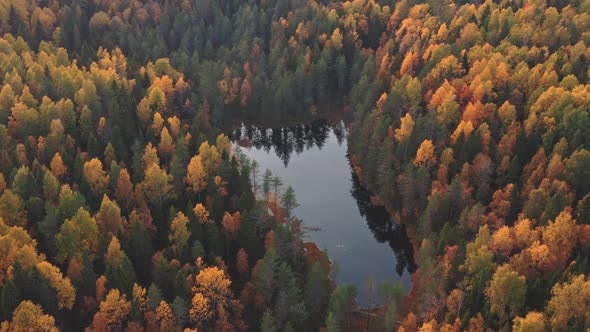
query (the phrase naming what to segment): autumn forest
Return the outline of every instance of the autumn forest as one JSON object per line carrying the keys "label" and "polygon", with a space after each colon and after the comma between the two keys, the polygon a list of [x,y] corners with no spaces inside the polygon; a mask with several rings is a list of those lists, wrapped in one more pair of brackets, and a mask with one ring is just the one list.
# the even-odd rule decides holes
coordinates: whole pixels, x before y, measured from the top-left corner
{"label": "autumn forest", "polygon": [[[407,331],[588,331],[590,324],[590,0],[130,0],[0,0],[0,331],[221,331]],[[307,149],[322,149],[333,138],[346,148],[347,189],[367,222],[356,224],[396,254],[384,265],[395,279],[369,285],[369,300],[359,301],[359,285],[340,282],[338,272],[353,262],[335,259],[331,251],[310,240],[310,232],[326,232],[298,214],[306,208],[294,187],[250,157],[243,149],[274,150],[286,165]],[[411,281],[404,285],[397,276],[407,275]]]}

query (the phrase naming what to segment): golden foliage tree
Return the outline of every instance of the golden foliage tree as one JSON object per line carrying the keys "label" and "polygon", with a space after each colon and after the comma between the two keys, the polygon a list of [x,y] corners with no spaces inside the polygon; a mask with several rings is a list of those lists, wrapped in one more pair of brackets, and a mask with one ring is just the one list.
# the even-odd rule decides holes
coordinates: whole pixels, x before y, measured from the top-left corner
{"label": "golden foliage tree", "polygon": [[554,286],[551,291],[552,296],[546,308],[550,324],[554,331],[574,330],[590,323],[590,281],[586,281],[586,277],[582,274],[573,277],[570,282],[559,283]]}
{"label": "golden foliage tree", "polygon": [[207,172],[206,172],[200,155],[199,155],[191,158],[191,159],[187,167],[187,171],[186,182],[188,189],[193,192],[197,193],[205,189],[207,184]]}
{"label": "golden foliage tree", "polygon": [[83,172],[86,180],[91,190],[95,195],[99,197],[105,190],[109,182],[109,177],[103,168],[103,164],[99,159],[94,158],[84,164]]}
{"label": "golden foliage tree", "polygon": [[121,294],[118,289],[111,289],[104,300],[100,304],[100,309],[94,316],[91,328],[94,331],[116,331],[120,330],[124,323],[128,314],[131,312],[131,304],[126,298],[126,294]]}
{"label": "golden foliage tree", "polygon": [[50,163],[51,172],[56,178],[60,179],[64,178],[62,177],[67,174],[67,168],[65,165],[59,152],[56,152]]}
{"label": "golden foliage tree", "polygon": [[434,153],[434,146],[431,140],[424,140],[417,151],[414,163],[417,167],[418,166],[424,165],[428,167],[436,164],[436,157]]}
{"label": "golden foliage tree", "polygon": [[178,212],[176,217],[172,220],[170,228],[169,240],[173,251],[176,256],[180,257],[183,251],[187,246],[188,239],[190,238],[191,232],[189,231],[187,226],[189,222],[188,218],[181,212]]}
{"label": "golden foliage tree", "polygon": [[4,321],[0,327],[0,331],[29,332],[33,331],[38,332],[58,332],[59,330],[56,325],[54,317],[43,313],[41,306],[35,304],[28,300],[20,303],[16,308],[12,314],[12,323],[5,322]]}
{"label": "golden foliage tree", "polygon": [[396,129],[395,132],[395,136],[394,136],[398,143],[401,143],[407,141],[411,136],[414,128],[414,124],[415,124],[410,113],[406,113],[406,115],[401,119],[401,123],[400,128]]}

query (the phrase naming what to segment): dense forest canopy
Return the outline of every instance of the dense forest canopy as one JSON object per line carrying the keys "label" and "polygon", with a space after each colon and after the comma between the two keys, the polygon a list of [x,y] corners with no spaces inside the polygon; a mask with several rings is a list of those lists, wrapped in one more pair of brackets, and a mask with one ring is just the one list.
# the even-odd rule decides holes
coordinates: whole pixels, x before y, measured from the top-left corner
{"label": "dense forest canopy", "polygon": [[397,285],[379,287],[380,306],[371,329],[410,331],[458,330],[583,331],[590,326],[590,103],[590,1],[534,0],[474,1],[431,0],[427,1],[177,0],[157,1],[105,0],[0,0],[0,330],[180,331],[204,331],[343,331],[360,329],[353,286],[332,284],[327,256],[302,238],[302,223],[291,212],[297,201],[290,189],[279,192],[276,180],[234,150],[228,137],[220,133],[226,115],[288,119],[336,108],[354,115],[348,126],[350,157],[356,176],[372,190],[371,202],[385,206],[394,219],[408,228],[414,247],[417,266],[412,291],[404,300]]}

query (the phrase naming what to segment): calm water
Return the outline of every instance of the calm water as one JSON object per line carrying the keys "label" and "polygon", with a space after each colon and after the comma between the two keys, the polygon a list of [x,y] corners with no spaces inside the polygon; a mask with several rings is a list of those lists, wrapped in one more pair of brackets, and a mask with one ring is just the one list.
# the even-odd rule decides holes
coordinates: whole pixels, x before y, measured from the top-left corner
{"label": "calm water", "polygon": [[404,230],[393,223],[384,208],[372,206],[369,199],[369,194],[352,172],[347,153],[346,133],[342,121],[330,126],[326,121],[316,121],[308,124],[291,127],[270,129],[255,127],[244,127],[235,131],[231,137],[235,140],[242,140],[252,144],[249,148],[242,147],[243,153],[260,164],[260,175],[267,169],[281,178],[285,186],[289,184],[293,187],[300,205],[295,211],[295,215],[304,221],[305,226],[322,228],[318,231],[308,231],[306,240],[314,242],[322,249],[326,249],[331,259],[338,264],[337,283],[350,283],[357,286],[359,293],[358,304],[367,305],[367,277],[372,275],[378,283],[386,281],[396,282],[401,280],[407,290],[411,285],[408,271],[413,271],[412,250]]}

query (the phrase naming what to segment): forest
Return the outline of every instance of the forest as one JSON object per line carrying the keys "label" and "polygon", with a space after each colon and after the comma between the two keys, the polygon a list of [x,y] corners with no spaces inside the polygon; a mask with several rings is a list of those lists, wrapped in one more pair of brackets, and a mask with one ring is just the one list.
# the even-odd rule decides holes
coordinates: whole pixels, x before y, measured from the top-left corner
{"label": "forest", "polygon": [[[351,0],[0,0],[0,331],[403,331],[587,331],[590,323],[590,46],[590,0]],[[412,272],[412,288],[406,295],[398,283],[384,283],[377,288],[374,311],[365,312],[356,304],[357,288],[334,281],[335,266],[326,252],[307,240],[305,223],[294,213],[299,204],[292,188],[234,148],[235,135],[225,129],[228,119],[272,119],[294,124],[291,131],[319,147],[326,138],[292,122],[301,117],[321,118],[333,110],[349,115],[345,130],[337,135],[347,141],[355,185],[351,195],[370,203],[359,207],[363,214],[379,214],[381,206],[408,235],[414,257],[399,256]],[[281,144],[284,161],[304,147],[289,141],[286,132],[246,129],[256,145]],[[396,230],[389,228],[382,232],[397,240]]]}

